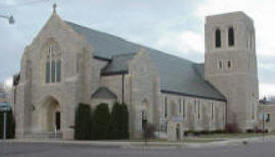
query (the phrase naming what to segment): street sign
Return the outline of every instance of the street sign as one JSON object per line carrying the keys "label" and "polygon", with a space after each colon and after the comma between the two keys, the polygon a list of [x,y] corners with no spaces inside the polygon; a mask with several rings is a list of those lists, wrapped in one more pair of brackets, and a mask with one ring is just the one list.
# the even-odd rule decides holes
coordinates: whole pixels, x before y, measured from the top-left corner
{"label": "street sign", "polygon": [[267,121],[268,117],[267,113],[263,112],[259,114],[259,119],[262,121]]}
{"label": "street sign", "polygon": [[174,116],[173,115],[172,120],[176,122],[180,122],[184,121],[184,118],[181,116]]}
{"label": "street sign", "polygon": [[9,103],[5,102],[0,102],[0,112],[6,112],[11,110],[11,105]]}

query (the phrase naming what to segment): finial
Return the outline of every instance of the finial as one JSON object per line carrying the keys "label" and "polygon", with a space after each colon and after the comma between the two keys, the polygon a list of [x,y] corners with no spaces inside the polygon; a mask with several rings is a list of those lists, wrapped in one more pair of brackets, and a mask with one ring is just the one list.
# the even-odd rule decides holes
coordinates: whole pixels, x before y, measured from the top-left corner
{"label": "finial", "polygon": [[142,52],[146,52],[146,48],[142,48],[144,47],[140,48],[141,53]]}
{"label": "finial", "polygon": [[53,5],[53,12],[56,13],[56,8],[57,6],[55,2]]}

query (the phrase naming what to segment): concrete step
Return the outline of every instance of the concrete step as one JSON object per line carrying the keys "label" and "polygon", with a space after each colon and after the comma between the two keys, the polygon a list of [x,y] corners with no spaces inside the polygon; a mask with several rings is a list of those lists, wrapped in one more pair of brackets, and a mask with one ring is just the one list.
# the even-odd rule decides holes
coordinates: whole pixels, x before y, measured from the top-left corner
{"label": "concrete step", "polygon": [[51,132],[48,132],[44,133],[26,133],[24,136],[24,138],[35,139],[62,139],[63,134],[61,133],[63,132],[56,132],[58,133]]}

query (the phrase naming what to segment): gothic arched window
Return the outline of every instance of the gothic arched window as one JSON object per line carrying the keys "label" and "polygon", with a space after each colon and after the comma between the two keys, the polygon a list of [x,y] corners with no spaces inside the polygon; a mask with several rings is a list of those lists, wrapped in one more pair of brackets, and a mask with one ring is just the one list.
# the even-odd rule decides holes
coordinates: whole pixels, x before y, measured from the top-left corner
{"label": "gothic arched window", "polygon": [[55,76],[56,72],[55,71],[56,66],[54,65],[56,65],[55,60],[52,60],[51,63],[51,82],[55,82],[56,77]]}
{"label": "gothic arched window", "polygon": [[61,62],[60,53],[57,53],[57,46],[54,44],[50,45],[49,47],[46,62],[45,77],[46,75],[45,79],[46,83],[50,83],[59,82],[61,81]]}
{"label": "gothic arched window", "polygon": [[233,27],[230,27],[228,30],[228,42],[229,46],[234,46],[234,31]]}
{"label": "gothic arched window", "polygon": [[230,60],[229,62],[228,60],[227,64],[228,68],[231,68],[232,65]]}
{"label": "gothic arched window", "polygon": [[57,71],[56,69],[57,76],[56,74],[56,81],[59,82],[61,81],[61,61],[62,60],[58,59],[56,65],[57,63],[56,67]]}
{"label": "gothic arched window", "polygon": [[164,102],[164,118],[167,118],[168,114],[168,101],[167,97],[165,97]]}
{"label": "gothic arched window", "polygon": [[50,81],[50,63],[48,60],[46,63],[46,83],[49,83]]}
{"label": "gothic arched window", "polygon": [[222,47],[221,46],[221,33],[220,29],[216,29],[215,34],[215,44],[216,48]]}

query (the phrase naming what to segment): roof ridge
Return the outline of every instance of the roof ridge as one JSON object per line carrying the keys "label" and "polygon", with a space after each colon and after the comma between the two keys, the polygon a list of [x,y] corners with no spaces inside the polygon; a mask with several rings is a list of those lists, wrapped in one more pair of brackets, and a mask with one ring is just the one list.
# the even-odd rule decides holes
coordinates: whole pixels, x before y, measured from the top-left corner
{"label": "roof ridge", "polygon": [[[106,58],[110,61],[102,71],[101,69],[101,75],[109,75],[127,73],[128,69],[127,62],[131,57],[134,52],[138,53],[141,49],[145,49],[148,53],[160,77],[160,85],[161,91],[171,91],[179,93],[188,93],[189,95],[193,95],[202,96],[208,98],[215,98],[221,100],[225,97],[221,95],[219,91],[214,89],[202,76],[199,76],[198,72],[202,73],[203,71],[202,67],[197,63],[182,57],[169,53],[154,49],[148,46],[144,46],[107,33],[102,32],[91,29],[74,23],[68,22],[67,24],[71,26],[76,32],[85,37],[87,41],[94,49],[93,53],[94,57]],[[199,71],[195,71],[194,67],[198,67]]]}
{"label": "roof ridge", "polygon": [[[172,57],[183,60],[183,61],[187,61],[193,63],[197,63],[193,61],[173,54],[164,52],[162,51],[148,46],[137,43],[135,43],[133,42],[118,36],[108,33],[101,31],[96,30],[91,28],[90,27],[77,24],[70,21],[63,20],[66,22],[66,23],[78,26],[79,27],[81,27],[85,29],[93,31],[104,34],[105,35],[107,35],[121,40],[129,43],[130,44],[134,44],[138,46],[143,47],[147,50],[148,48],[148,50],[152,50],[158,53],[164,54],[169,56]],[[130,52],[129,53],[130,55]]]}
{"label": "roof ridge", "polygon": [[111,56],[113,57],[124,56],[129,56],[133,55],[133,56],[137,54],[139,52],[135,52],[133,53],[126,53],[115,55]]}
{"label": "roof ridge", "polygon": [[73,22],[64,20],[65,23],[75,25],[82,28],[92,31],[93,31],[107,35],[114,37],[123,41],[127,41],[127,40],[121,37],[114,35],[113,34],[98,30],[91,28],[90,27],[81,25]]}
{"label": "roof ridge", "polygon": [[110,97],[108,98],[117,98],[116,94],[115,94],[107,87],[103,86],[99,86],[94,92],[91,96],[91,98],[97,98],[103,96],[101,95],[97,95],[100,94],[103,92],[108,92],[105,94],[111,94],[109,95]]}

